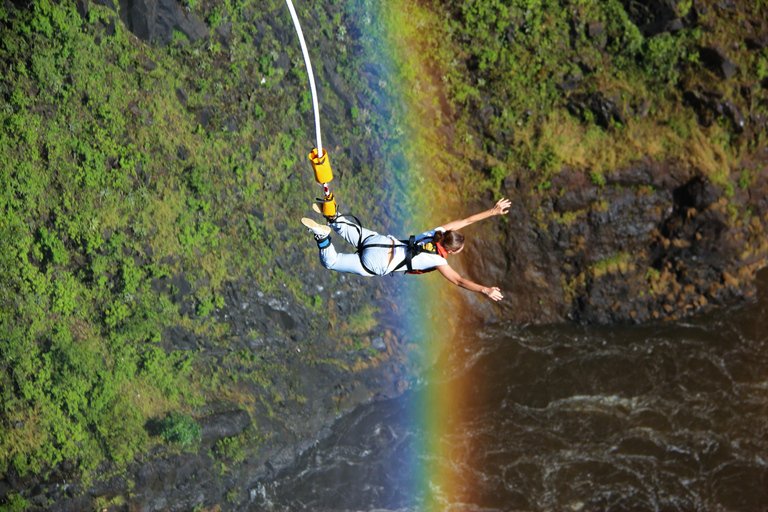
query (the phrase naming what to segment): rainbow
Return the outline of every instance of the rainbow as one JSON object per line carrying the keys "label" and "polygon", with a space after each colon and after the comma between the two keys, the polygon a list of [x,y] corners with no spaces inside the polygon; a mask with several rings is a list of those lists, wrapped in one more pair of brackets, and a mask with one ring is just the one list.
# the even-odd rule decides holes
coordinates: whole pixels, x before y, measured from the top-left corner
{"label": "rainbow", "polygon": [[[389,209],[396,214],[390,221],[395,235],[418,233],[451,220],[448,205],[433,197],[460,197],[460,190],[452,189],[447,174],[463,166],[447,145],[446,134],[453,129],[446,125],[448,104],[444,70],[440,68],[440,51],[431,41],[443,28],[444,19],[422,2],[407,0],[380,2],[373,0],[358,0],[346,3],[347,15],[355,20],[362,34],[360,42],[367,62],[375,62],[384,68],[379,86],[381,117],[388,126],[379,128],[387,133],[380,141],[386,162],[380,170],[386,189],[383,195],[399,207]],[[449,431],[451,425],[460,424],[468,397],[458,382],[466,379],[450,379],[438,385],[428,377],[429,386],[411,394],[406,420],[419,432],[423,433],[421,446],[416,446],[404,467],[390,468],[393,474],[408,475],[408,494],[419,509],[442,510],[450,503],[472,500],[472,489],[452,466],[454,462],[471,460],[472,440]],[[409,365],[416,371],[440,375],[445,367],[439,362],[449,343],[455,339],[461,322],[457,290],[436,274],[401,280],[403,298],[397,303],[418,304],[417,311],[402,311],[402,328],[407,334],[407,357],[417,359]]]}
{"label": "rainbow", "polygon": [[[377,54],[371,56],[371,61],[387,63],[393,97],[383,100],[404,104],[406,113],[402,120],[406,134],[396,149],[405,156],[408,186],[402,199],[407,206],[407,218],[394,220],[393,225],[402,226],[403,233],[416,233],[452,219],[446,218],[448,208],[438,206],[432,198],[437,190],[449,197],[453,191],[444,189],[445,171],[455,164],[446,150],[446,142],[440,120],[445,117],[436,98],[444,98],[446,94],[439,71],[428,65],[424,55],[418,51],[440,25],[441,19],[423,3],[410,0],[394,0],[390,2],[359,1],[358,10],[367,10],[371,20],[370,24],[379,27],[371,31],[377,43],[368,47]],[[425,510],[443,510],[448,502],[467,501],[471,496],[455,496],[459,489],[466,488],[460,480],[459,473],[450,467],[450,460],[468,460],[472,447],[471,440],[451,441],[461,437],[448,432],[450,425],[460,422],[467,394],[457,383],[460,379],[449,379],[448,383],[427,386],[423,392],[413,393],[408,409],[409,420],[423,435],[423,446],[416,447],[409,467],[391,469],[411,476],[410,496]],[[453,339],[460,324],[457,290],[437,274],[407,280],[402,293],[410,295],[408,302],[421,305],[411,316],[403,315],[404,328],[420,357],[417,367],[439,376],[443,369],[440,357]],[[437,161],[442,165],[425,165]]]}

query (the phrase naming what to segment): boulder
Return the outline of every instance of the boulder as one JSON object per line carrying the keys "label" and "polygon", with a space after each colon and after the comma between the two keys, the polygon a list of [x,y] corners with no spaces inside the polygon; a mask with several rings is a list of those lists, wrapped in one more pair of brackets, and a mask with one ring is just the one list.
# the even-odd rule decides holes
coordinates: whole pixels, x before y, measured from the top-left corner
{"label": "boulder", "polygon": [[722,117],[731,121],[733,128],[736,133],[741,133],[746,125],[746,120],[740,109],[730,100],[724,99],[722,95],[718,93],[710,92],[686,91],[683,96],[686,103],[693,108],[697,116],[697,120],[701,126],[709,126],[718,118]]}
{"label": "boulder", "polygon": [[243,432],[251,423],[250,417],[246,411],[240,410],[233,410],[214,414],[206,417],[199,421],[202,429],[201,436],[202,442],[206,444],[212,444],[221,439],[236,436]]}
{"label": "boulder", "polygon": [[678,17],[675,7],[676,1],[672,0],[647,0],[643,2],[638,2],[634,0],[620,0],[628,14],[630,19],[640,30],[644,36],[649,37],[668,31],[674,31],[678,25],[682,25]]}
{"label": "boulder", "polygon": [[736,70],[736,66],[734,63],[721,48],[713,47],[703,47],[699,49],[699,53],[701,61],[707,68],[716,73],[723,78],[727,80],[733,76]]}
{"label": "boulder", "polygon": [[[150,43],[165,46],[171,43],[174,30],[181,32],[192,42],[208,36],[208,28],[201,20],[184,8],[175,0],[119,0],[119,10],[120,18],[128,29],[139,38]],[[94,0],[96,4],[103,5],[115,10],[114,0]],[[82,6],[77,7],[82,12],[88,12],[87,0],[81,0]]]}
{"label": "boulder", "polygon": [[577,117],[584,119],[591,113],[596,123],[604,128],[608,128],[612,121],[623,124],[625,123],[625,113],[623,107],[619,104],[618,97],[607,98],[600,92],[596,92],[591,94],[577,93],[571,95],[567,102],[566,107],[571,114]]}

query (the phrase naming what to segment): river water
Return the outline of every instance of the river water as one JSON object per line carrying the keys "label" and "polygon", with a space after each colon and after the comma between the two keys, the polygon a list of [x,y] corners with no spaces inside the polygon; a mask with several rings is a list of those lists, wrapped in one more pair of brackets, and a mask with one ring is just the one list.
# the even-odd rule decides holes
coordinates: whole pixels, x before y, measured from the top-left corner
{"label": "river water", "polygon": [[[426,493],[437,495],[439,510],[468,511],[522,510],[529,511],[768,511],[768,273],[761,272],[757,301],[688,321],[647,326],[602,328],[569,326],[527,327],[498,324],[461,338],[445,352],[439,377],[432,378],[421,388],[394,399],[361,406],[337,422],[330,436],[303,454],[295,464],[259,487],[253,510],[424,510]],[[456,406],[462,413],[447,419],[439,434],[424,429],[411,420],[418,393],[445,392],[458,387],[466,391]],[[422,486],[414,486],[415,479],[436,466],[452,474],[450,489],[428,479]],[[425,436],[436,436],[447,446],[458,447],[439,457],[425,451]]]}

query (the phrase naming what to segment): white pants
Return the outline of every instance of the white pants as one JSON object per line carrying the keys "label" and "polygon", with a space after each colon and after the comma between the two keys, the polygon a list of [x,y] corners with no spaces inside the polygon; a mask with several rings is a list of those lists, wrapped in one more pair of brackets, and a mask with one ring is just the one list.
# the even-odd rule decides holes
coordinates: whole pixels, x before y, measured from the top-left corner
{"label": "white pants", "polygon": [[[365,240],[366,245],[373,244],[391,246],[394,239],[363,228],[357,224],[355,220],[350,217],[339,215],[335,221],[328,224],[332,229],[349,243],[356,247],[360,240]],[[331,243],[320,250],[320,259],[323,266],[328,269],[340,272],[356,274],[364,276],[372,276],[365,269],[361,263],[359,254],[336,253],[335,246]],[[377,275],[384,275],[388,274],[389,258],[388,249],[383,247],[370,247],[363,251],[362,258],[365,266]]]}

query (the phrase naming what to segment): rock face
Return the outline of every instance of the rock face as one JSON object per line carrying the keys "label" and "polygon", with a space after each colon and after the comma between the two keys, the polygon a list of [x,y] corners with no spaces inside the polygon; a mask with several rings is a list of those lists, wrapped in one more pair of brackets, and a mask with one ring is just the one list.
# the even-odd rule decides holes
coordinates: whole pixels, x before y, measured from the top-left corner
{"label": "rock face", "polygon": [[726,80],[730,79],[736,71],[736,65],[721,48],[714,48],[704,47],[699,50],[701,61],[710,69],[714,72],[720,75],[720,77]]}
{"label": "rock face", "polygon": [[[129,30],[142,40],[163,46],[170,44],[172,40],[174,30],[181,32],[192,42],[208,36],[208,27],[199,19],[190,13],[176,0],[119,0],[119,14],[122,21]],[[114,0],[94,0],[94,3],[116,9]],[[87,10],[87,0],[78,8]]]}
{"label": "rock face", "polygon": [[638,26],[644,36],[648,37],[656,35],[663,32],[673,32],[682,29],[687,22],[696,17],[696,13],[695,9],[691,9],[684,20],[679,18],[675,7],[678,2],[671,0],[648,0],[641,2],[634,0],[622,0],[621,2],[633,23]]}
{"label": "rock face", "polygon": [[[768,196],[764,184],[768,179],[764,166],[755,165],[755,180],[749,191],[714,184],[690,168],[671,162],[661,163],[648,159],[606,175],[604,183],[594,184],[583,173],[566,169],[553,178],[551,190],[544,193],[529,190],[525,180],[506,180],[505,191],[514,201],[505,231],[480,235],[470,246],[467,257],[482,264],[470,270],[476,280],[495,282],[507,293],[500,316],[534,323],[573,320],[583,323],[639,322],[660,319],[674,319],[754,294],[754,274],[767,263],[768,249],[764,228]],[[534,217],[541,204],[546,213],[553,213],[558,220],[542,226]],[[734,196],[743,210],[733,207]],[[535,226],[531,229],[517,229],[521,226]]]}
{"label": "rock face", "polygon": [[[280,365],[285,369],[272,376],[268,385],[275,397],[256,405],[253,415],[228,403],[212,399],[194,413],[201,428],[200,440],[191,452],[161,445],[129,465],[125,474],[113,475],[107,462],[100,469],[100,477],[91,484],[83,484],[78,466],[69,460],[59,464],[47,474],[19,475],[11,470],[0,476],[0,501],[11,491],[22,492],[33,510],[66,511],[94,510],[99,503],[123,496],[127,507],[109,510],[189,511],[206,504],[246,503],[252,500],[260,479],[268,478],[318,440],[339,415],[363,401],[399,395],[406,386],[407,373],[405,365],[394,353],[405,353],[405,336],[393,320],[382,319],[370,344],[371,350],[350,348],[338,351],[338,340],[307,329],[309,315],[305,307],[278,296],[268,296],[253,287],[249,280],[228,283],[222,293],[226,303],[214,312],[220,322],[228,326],[228,347],[221,346],[207,338],[178,326],[170,326],[163,331],[160,346],[168,352],[192,350],[204,351],[215,364],[226,364],[227,355],[236,352],[255,354],[262,365]],[[393,306],[356,280],[336,284],[335,304],[339,311],[356,312],[361,303],[374,305],[389,318],[396,318]],[[180,307],[192,315],[194,310],[185,302],[191,289],[183,274],[169,278],[159,278],[152,285],[157,289],[174,287],[172,300],[185,303]],[[244,435],[257,447],[243,447],[236,461],[231,454],[219,453],[217,446],[220,441],[233,440]],[[238,392],[256,397],[265,396],[263,385],[243,378]],[[322,355],[335,355],[339,364],[317,364],[305,355],[315,348]],[[318,282],[331,275],[324,271],[320,276],[306,275],[307,281]],[[285,399],[292,394],[302,394],[302,401]],[[309,348],[300,342],[311,338],[313,347]],[[254,371],[254,367],[242,368],[242,375]],[[147,431],[154,432],[157,426],[147,424]],[[347,368],[354,365],[362,367],[353,372]],[[395,286],[382,280],[383,286]]]}

